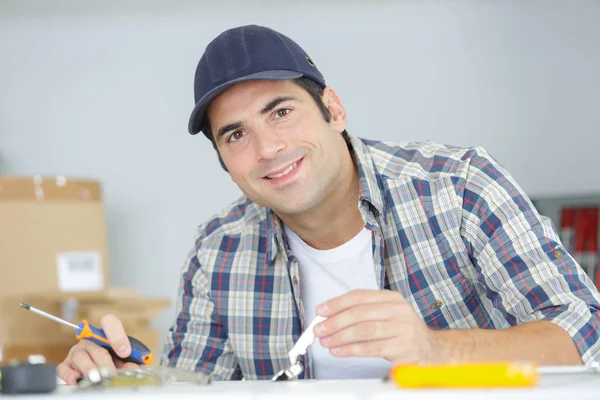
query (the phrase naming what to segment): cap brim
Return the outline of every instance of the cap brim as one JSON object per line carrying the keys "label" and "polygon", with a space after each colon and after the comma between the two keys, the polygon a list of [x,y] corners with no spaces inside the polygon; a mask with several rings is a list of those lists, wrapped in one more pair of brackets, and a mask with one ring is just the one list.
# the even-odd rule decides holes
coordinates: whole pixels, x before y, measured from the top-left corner
{"label": "cap brim", "polygon": [[290,80],[299,78],[303,76],[301,72],[286,70],[274,70],[270,71],[264,71],[235,79],[222,84],[214,88],[203,96],[197,103],[192,112],[189,120],[188,129],[189,133],[194,135],[200,132],[203,128],[205,117],[205,113],[209,103],[218,95],[231,86],[237,83],[253,80]]}

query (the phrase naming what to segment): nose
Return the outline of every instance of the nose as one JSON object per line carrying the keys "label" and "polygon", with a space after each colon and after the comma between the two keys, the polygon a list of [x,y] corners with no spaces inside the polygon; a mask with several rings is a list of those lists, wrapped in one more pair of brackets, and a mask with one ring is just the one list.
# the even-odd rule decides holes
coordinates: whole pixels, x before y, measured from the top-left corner
{"label": "nose", "polygon": [[286,143],[282,139],[278,133],[271,129],[267,129],[262,130],[259,134],[256,135],[255,145],[257,146],[257,153],[260,160],[268,160],[274,158],[276,154],[286,148]]}

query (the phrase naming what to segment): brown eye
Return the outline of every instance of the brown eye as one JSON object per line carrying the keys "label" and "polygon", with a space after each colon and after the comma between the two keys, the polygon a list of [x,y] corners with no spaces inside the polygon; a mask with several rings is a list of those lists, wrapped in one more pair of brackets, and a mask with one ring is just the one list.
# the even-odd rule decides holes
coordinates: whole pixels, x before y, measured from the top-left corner
{"label": "brown eye", "polygon": [[291,110],[286,108],[282,109],[281,109],[276,112],[276,116],[279,117],[283,117],[287,115]]}
{"label": "brown eye", "polygon": [[229,142],[236,141],[242,138],[244,135],[242,131],[236,131],[230,136],[229,136],[228,140]]}

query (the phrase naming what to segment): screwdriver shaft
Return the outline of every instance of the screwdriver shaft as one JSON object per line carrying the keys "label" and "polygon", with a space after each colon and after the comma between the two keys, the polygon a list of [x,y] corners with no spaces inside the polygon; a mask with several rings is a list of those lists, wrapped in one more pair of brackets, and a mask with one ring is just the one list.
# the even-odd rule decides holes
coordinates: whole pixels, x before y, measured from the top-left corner
{"label": "screwdriver shaft", "polygon": [[78,326],[67,321],[45,312],[36,308],[23,303],[19,303],[21,307],[47,318],[70,327],[76,329],[80,328]]}

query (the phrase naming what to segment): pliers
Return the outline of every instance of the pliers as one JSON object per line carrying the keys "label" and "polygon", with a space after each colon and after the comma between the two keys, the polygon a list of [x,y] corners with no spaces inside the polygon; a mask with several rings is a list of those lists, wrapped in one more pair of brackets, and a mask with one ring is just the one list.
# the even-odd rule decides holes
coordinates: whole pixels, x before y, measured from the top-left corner
{"label": "pliers", "polygon": [[296,343],[288,353],[291,366],[281,370],[272,378],[272,381],[287,381],[295,379],[302,373],[304,369],[302,365],[298,360],[299,356],[305,354],[308,348],[313,342],[315,337],[313,331],[314,326],[320,322],[325,320],[326,317],[316,316],[305,331],[302,334]]}

